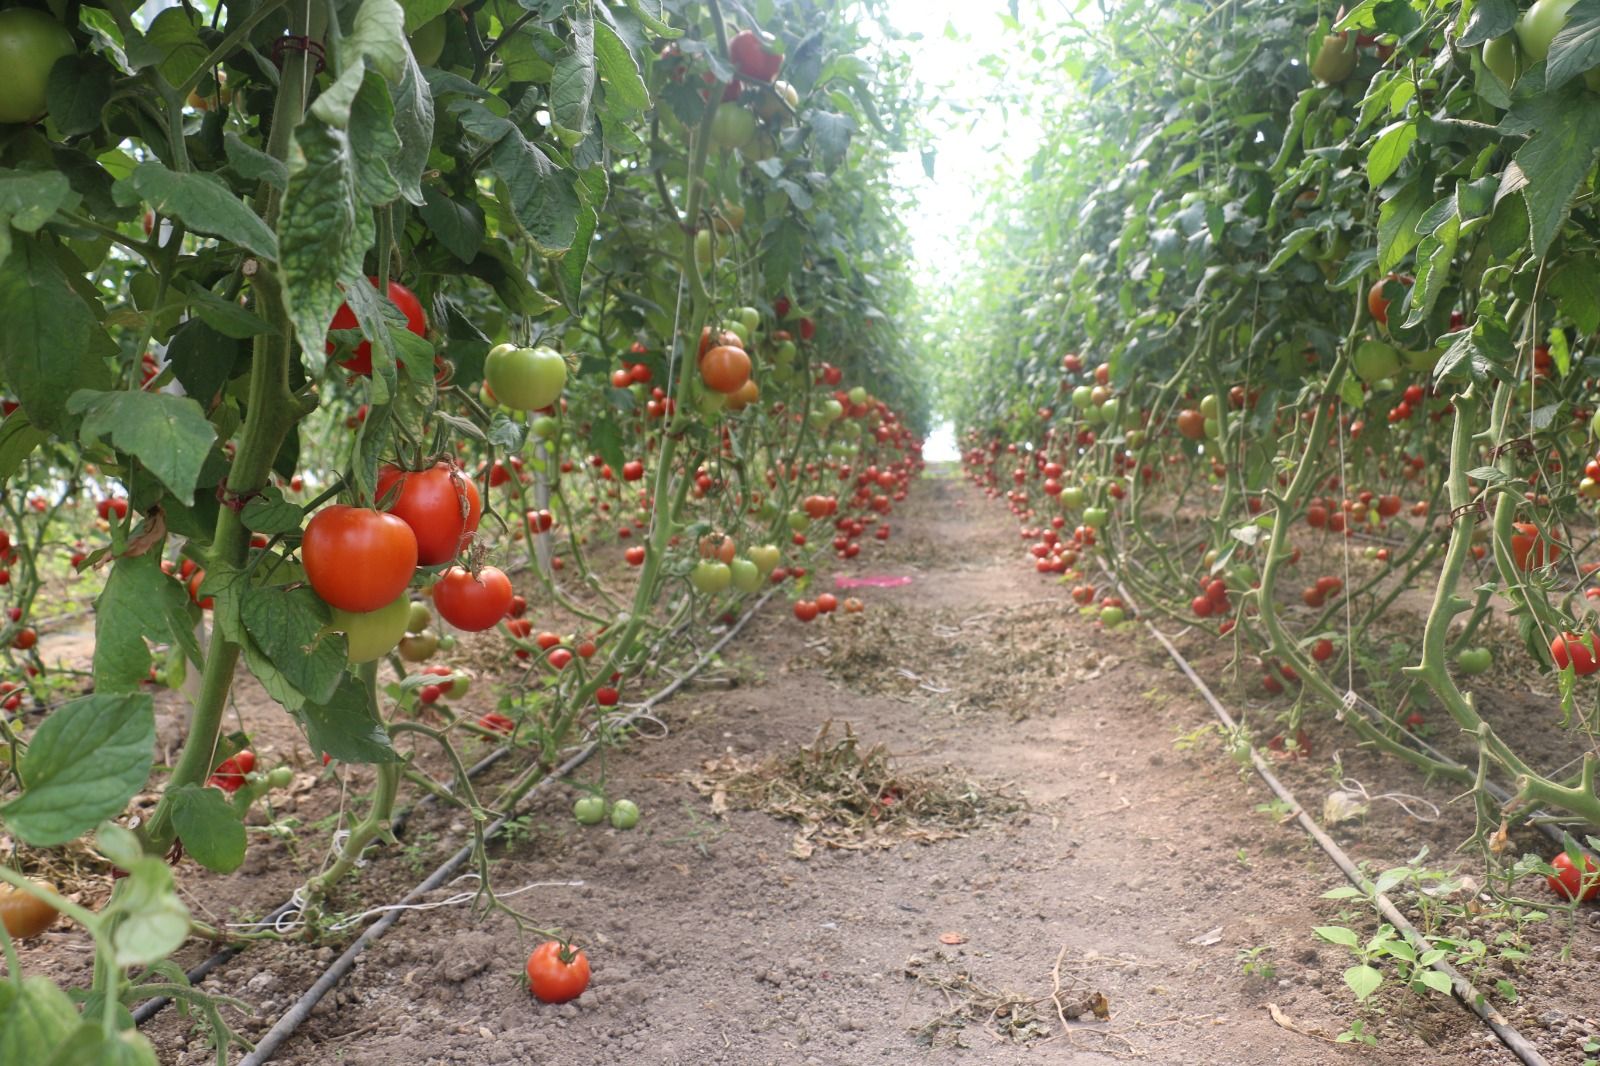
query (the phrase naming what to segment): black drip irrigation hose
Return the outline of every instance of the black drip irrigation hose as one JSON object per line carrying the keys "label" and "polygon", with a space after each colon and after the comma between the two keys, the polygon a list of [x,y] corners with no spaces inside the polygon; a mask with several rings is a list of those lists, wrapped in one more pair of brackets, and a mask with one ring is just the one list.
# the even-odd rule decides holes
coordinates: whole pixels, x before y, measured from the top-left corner
{"label": "black drip irrigation hose", "polygon": [[[1339,868],[1349,881],[1373,902],[1385,919],[1400,932],[1420,956],[1434,948],[1431,944],[1394,905],[1386,894],[1373,891],[1374,887],[1339,845],[1310,817],[1294,795],[1277,777],[1252,744],[1249,754],[1253,768],[1274,794],[1291,808],[1299,825]],[[1441,958],[1430,967],[1448,977],[1456,999],[1489,1027],[1500,1041],[1526,1066],[1551,1066],[1541,1054],[1476,988],[1471,981]],[[1229,730],[1238,731],[1237,723],[1186,659],[1154,623],[1146,621],[1145,625],[1188,679],[1216,716]],[[1123,599],[1132,605],[1134,600],[1121,582],[1107,574]]]}
{"label": "black drip irrigation hose", "polygon": [[[282,1043],[295,1032],[324,996],[340,982],[366,948],[384,935],[403,916],[405,906],[445,884],[472,856],[476,843],[468,843],[460,848],[394,906],[367,928],[278,1020],[237,1066],[261,1066],[271,1060]],[[769,590],[685,672],[618,721],[618,725],[625,726],[647,715],[655,707],[669,699],[729,643],[779,590]],[[585,763],[600,748],[600,739],[588,743],[530,789],[517,809],[497,818],[484,829],[483,842],[492,840],[551,783],[563,779]]]}

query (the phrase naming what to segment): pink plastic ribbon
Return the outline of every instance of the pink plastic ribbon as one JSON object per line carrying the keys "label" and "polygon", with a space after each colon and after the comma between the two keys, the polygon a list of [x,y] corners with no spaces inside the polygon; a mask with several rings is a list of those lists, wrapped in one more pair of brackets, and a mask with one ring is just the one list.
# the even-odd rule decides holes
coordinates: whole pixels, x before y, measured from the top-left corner
{"label": "pink plastic ribbon", "polygon": [[903,576],[849,577],[837,574],[834,579],[835,587],[839,589],[878,588],[893,588],[911,584],[913,580],[910,576]]}

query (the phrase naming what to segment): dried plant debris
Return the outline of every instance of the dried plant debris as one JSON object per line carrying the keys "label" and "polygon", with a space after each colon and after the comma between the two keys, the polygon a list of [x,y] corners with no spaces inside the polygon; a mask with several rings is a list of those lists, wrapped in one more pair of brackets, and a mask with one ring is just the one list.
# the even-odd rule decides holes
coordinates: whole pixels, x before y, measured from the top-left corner
{"label": "dried plant debris", "polygon": [[908,770],[897,767],[882,744],[865,747],[847,722],[836,736],[832,720],[824,723],[811,743],[790,752],[758,761],[729,755],[710,761],[688,779],[691,785],[710,800],[713,814],[721,815],[730,809],[758,810],[799,824],[790,854],[806,860],[819,847],[855,850],[890,847],[901,841],[931,842],[960,836],[980,825],[1023,809],[1026,804],[1001,789],[986,787],[949,768],[938,770]]}
{"label": "dried plant debris", "polygon": [[944,1010],[913,1029],[915,1043],[925,1048],[968,1047],[964,1037],[971,1028],[983,1032],[991,1043],[1030,1044],[1063,1036],[1070,1041],[1074,1034],[1086,1033],[1123,1040],[1101,1027],[1083,1028],[1110,1020],[1110,1004],[1104,993],[1071,980],[1063,985],[1059,958],[1052,975],[1052,991],[1046,995],[1032,995],[989,987],[970,974],[964,957],[936,951],[929,956],[912,955],[903,966],[903,975],[921,988],[936,990],[944,999]]}

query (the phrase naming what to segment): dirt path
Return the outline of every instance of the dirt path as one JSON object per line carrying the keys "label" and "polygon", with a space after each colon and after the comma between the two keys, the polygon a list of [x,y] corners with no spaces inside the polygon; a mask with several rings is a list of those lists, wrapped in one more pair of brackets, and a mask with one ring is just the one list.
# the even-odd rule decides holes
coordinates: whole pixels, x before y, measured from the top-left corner
{"label": "dirt path", "polygon": [[[594,985],[576,1004],[541,1008],[522,991],[520,969],[531,944],[505,916],[474,923],[460,906],[411,914],[372,951],[278,1057],[286,1063],[605,1063],[856,1064],[900,1060],[1095,1063],[1138,1057],[1152,1063],[1500,1063],[1514,1061],[1456,1006],[1441,1000],[1368,1018],[1383,1039],[1377,1050],[1332,1045],[1356,1011],[1340,976],[1350,959],[1314,941],[1310,929],[1337,916],[1319,894],[1341,882],[1298,832],[1253,809],[1268,797],[1214,749],[1182,750],[1173,743],[1208,720],[1183,681],[1148,649],[1082,623],[1063,594],[1017,564],[1015,535],[995,506],[958,481],[930,479],[896,522],[896,540],[859,572],[912,575],[911,586],[869,594],[867,613],[801,627],[775,602],[729,656],[728,685],[698,686],[668,706],[669,736],[632,745],[609,759],[607,794],[637,800],[646,818],[633,832],[579,828],[568,815],[571,790],[550,799],[494,869],[499,892],[541,883],[510,902],[575,934],[593,957]],[[903,770],[954,768],[956,776],[1027,801],[1027,810],[994,816],[965,836],[928,843],[871,839],[855,850],[823,847],[796,859],[796,826],[760,809],[719,812],[687,779],[718,759],[754,761],[808,744],[825,721],[888,747]],[[309,972],[242,967],[227,984],[276,1016]],[[1259,946],[1275,976],[1246,975],[1239,953]],[[1059,984],[1061,1004],[1084,1017],[1067,1037],[1050,995]],[[1103,995],[1111,1020],[1093,1020],[1094,994]],[[1275,1024],[1267,1004],[1307,1034]],[[197,1045],[181,1061],[204,1061]]]}

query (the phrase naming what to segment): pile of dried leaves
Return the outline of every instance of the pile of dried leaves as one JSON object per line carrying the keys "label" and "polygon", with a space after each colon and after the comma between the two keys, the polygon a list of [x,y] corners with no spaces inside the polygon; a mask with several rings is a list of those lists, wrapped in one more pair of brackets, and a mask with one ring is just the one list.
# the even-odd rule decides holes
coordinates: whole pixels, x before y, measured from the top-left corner
{"label": "pile of dried leaves", "polygon": [[895,767],[884,745],[863,746],[848,722],[837,737],[831,721],[825,722],[812,742],[789,754],[758,761],[728,755],[706,763],[700,772],[691,775],[688,782],[711,801],[712,812],[720,816],[730,808],[759,810],[799,824],[791,852],[795,858],[806,859],[819,847],[856,850],[891,846],[908,839],[925,843],[960,836],[989,820],[1024,809],[1024,803],[998,789],[984,787],[949,768],[937,771],[905,770]]}

